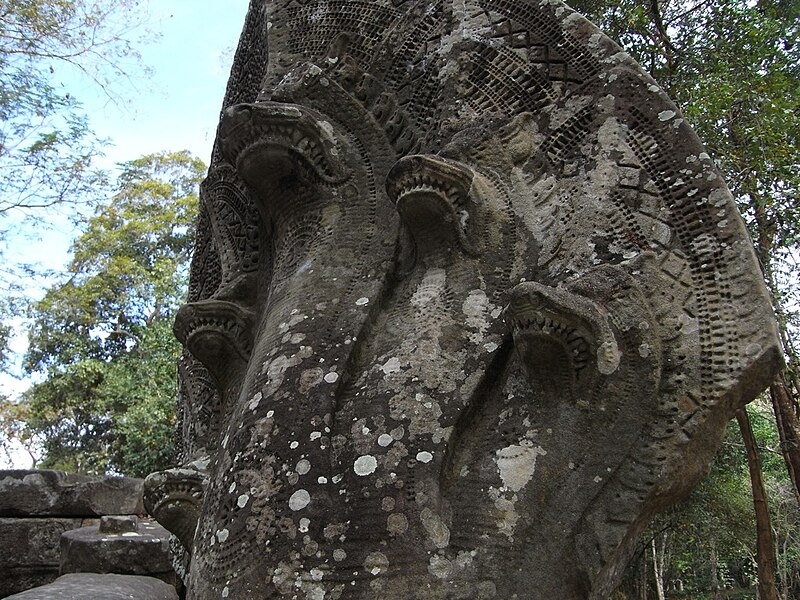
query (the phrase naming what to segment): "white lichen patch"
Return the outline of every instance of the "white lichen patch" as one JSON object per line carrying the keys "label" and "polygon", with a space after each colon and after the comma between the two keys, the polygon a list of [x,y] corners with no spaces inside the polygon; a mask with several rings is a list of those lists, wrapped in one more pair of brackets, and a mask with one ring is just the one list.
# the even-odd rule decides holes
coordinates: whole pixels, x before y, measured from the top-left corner
{"label": "white lichen patch", "polygon": [[365,455],[358,458],[354,461],[353,469],[357,476],[368,476],[375,472],[377,468],[377,461],[375,457],[371,455]]}
{"label": "white lichen patch", "polygon": [[272,582],[281,594],[286,594],[291,593],[297,579],[297,574],[298,568],[290,563],[284,562],[280,562],[278,566],[273,571]]}
{"label": "white lichen patch", "polygon": [[366,297],[362,297],[357,300],[356,300],[355,304],[358,306],[364,306],[368,304],[370,299]]}
{"label": "white lichen patch", "polygon": [[387,518],[387,528],[388,532],[394,535],[402,535],[407,531],[409,526],[407,517],[401,513],[392,513]]}
{"label": "white lichen patch", "polygon": [[433,460],[433,456],[430,452],[424,451],[419,451],[416,456],[416,460],[422,463],[428,463]]}
{"label": "white lichen patch", "polygon": [[300,475],[306,475],[311,469],[311,463],[306,459],[301,459],[297,464],[295,470]]}
{"label": "white lichen patch", "polygon": [[412,399],[404,394],[395,395],[389,401],[390,417],[396,421],[404,421],[408,424],[407,429],[409,434],[413,436],[429,434],[438,439],[442,439],[444,433],[439,423],[442,412],[440,405],[431,396],[421,393],[416,393]]}
{"label": "white lichen patch", "polygon": [[300,375],[298,388],[301,394],[306,394],[314,387],[318,385],[323,381],[324,371],[318,367],[304,370]]}
{"label": "white lichen patch", "polygon": [[309,529],[310,523],[310,519],[304,517],[300,519],[299,524],[299,531],[302,533],[307,533]]}
{"label": "white lichen patch", "polygon": [[289,506],[292,511],[297,511],[301,510],[305,508],[310,504],[311,500],[310,494],[307,490],[303,489],[299,489],[293,493],[289,500]]}
{"label": "white lichen patch", "polygon": [[217,531],[216,536],[217,540],[221,543],[223,543],[228,539],[229,535],[229,530],[226,528],[221,530]]}
{"label": "white lichen patch", "polygon": [[484,291],[480,289],[476,289],[471,291],[462,304],[462,311],[466,318],[465,321],[466,326],[473,331],[468,338],[474,343],[481,343],[489,326],[488,319],[488,315],[494,307],[490,304],[489,300]]}
{"label": "white lichen patch", "polygon": [[390,357],[380,368],[385,375],[398,372],[401,370],[401,365],[400,361],[398,357]]}
{"label": "white lichen patch", "polygon": [[262,394],[261,392],[257,392],[252,398],[249,404],[248,405],[248,409],[252,411],[253,410],[255,410],[258,406],[262,398]]}
{"label": "white lichen patch", "polygon": [[534,473],[538,456],[543,456],[548,453],[540,447],[534,447],[527,445],[511,445],[496,452],[496,464],[502,481],[505,488],[514,492],[519,492],[528,484]]}
{"label": "white lichen patch", "polygon": [[335,549],[333,553],[333,557],[336,562],[340,562],[346,559],[347,555],[346,551],[342,549]]}
{"label": "white lichen patch", "polygon": [[437,555],[433,555],[429,561],[428,572],[435,577],[442,580],[447,579],[451,576],[451,561],[445,557]]}
{"label": "white lichen patch", "polygon": [[417,289],[410,299],[412,306],[417,307],[421,307],[438,298],[445,289],[446,277],[446,273],[444,269],[438,268],[431,268],[425,274]]}
{"label": "white lichen patch", "polygon": [[665,122],[670,120],[676,116],[676,115],[675,111],[670,110],[666,110],[664,111],[663,111],[658,114],[658,118],[660,121]]}
{"label": "white lichen patch", "polygon": [[324,376],[324,381],[327,383],[332,384],[337,382],[339,378],[339,374],[334,371],[331,371]]}
{"label": "white lichen patch", "polygon": [[[397,467],[409,454],[408,450],[402,442],[400,442],[392,445],[387,452],[385,456],[384,465],[385,469],[392,469]],[[390,477],[396,476],[390,473]]]}
{"label": "white lichen patch", "polygon": [[431,542],[438,548],[444,548],[449,545],[450,535],[450,530],[437,513],[426,507],[420,512],[420,519],[425,530]]}
{"label": "white lichen patch", "polygon": [[599,346],[596,351],[597,365],[598,370],[601,374],[608,375],[612,374],[618,368],[621,358],[621,354],[615,340],[608,340]]}
{"label": "white lichen patch", "polygon": [[237,506],[240,508],[244,508],[247,504],[249,500],[249,495],[245,494],[241,494],[237,499]]}
{"label": "white lichen patch", "polygon": [[364,570],[374,576],[387,572],[390,563],[386,555],[380,552],[371,552],[366,558],[364,562]]}
{"label": "white lichen patch", "polygon": [[300,313],[299,309],[293,309],[291,312],[291,317],[288,322],[282,322],[279,326],[279,330],[283,331],[292,327],[307,319],[306,315]]}
{"label": "white lichen patch", "polygon": [[495,488],[490,488],[489,493],[494,500],[497,530],[506,536],[509,540],[513,541],[513,535],[520,516],[515,508],[515,504],[517,497],[515,493],[510,499],[502,495],[500,491]]}
{"label": "white lichen patch", "polygon": [[325,600],[326,593],[323,587],[319,585],[315,585],[307,585],[301,586],[305,594],[305,600]]}
{"label": "white lichen patch", "polygon": [[311,355],[311,349],[307,347],[301,347],[300,351],[296,354],[289,357],[282,355],[276,357],[271,361],[264,363],[260,373],[267,375],[268,381],[263,390],[263,395],[269,397],[279,388],[282,383],[286,370],[292,367],[299,365],[303,359]]}

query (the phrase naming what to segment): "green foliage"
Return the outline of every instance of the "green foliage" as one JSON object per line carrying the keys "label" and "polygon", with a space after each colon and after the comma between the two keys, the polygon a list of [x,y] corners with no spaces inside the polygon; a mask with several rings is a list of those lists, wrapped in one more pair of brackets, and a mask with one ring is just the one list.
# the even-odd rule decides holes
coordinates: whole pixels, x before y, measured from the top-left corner
{"label": "green foliage", "polygon": [[144,330],[156,319],[171,317],[182,296],[187,272],[187,263],[193,237],[193,225],[197,201],[195,188],[205,168],[201,161],[182,152],[147,156],[126,164],[119,180],[120,190],[109,205],[101,206],[85,226],[85,231],[72,245],[73,258],[68,268],[69,278],[49,291],[34,307],[35,319],[30,335],[30,345],[24,366],[29,372],[46,370],[51,367],[69,364],[87,358],[106,360],[128,350],[131,344],[137,344]]}
{"label": "green foliage", "polygon": [[170,331],[174,315],[185,294],[197,206],[197,188],[206,166],[186,152],[152,154],[123,165],[118,194],[86,221],[83,233],[74,242],[67,277],[47,290],[43,299],[32,306],[26,369],[45,378],[24,394],[28,412],[27,429],[44,439],[45,458],[42,465],[90,473],[117,472],[140,476],[169,464],[174,423],[175,367],[179,348]]}
{"label": "green foliage", "polygon": [[5,260],[8,245],[29,234],[20,222],[35,220],[38,228],[50,221],[56,207],[68,207],[70,212],[90,210],[107,184],[107,174],[92,167],[106,143],[94,135],[79,101],[68,92],[65,85],[78,82],[102,93],[112,102],[123,102],[121,90],[131,83],[130,72],[142,70],[133,37],[134,32],[141,29],[147,14],[139,0],[0,0],[0,286],[4,291],[0,306],[0,371],[10,371],[10,320],[22,318],[32,275],[30,267]]}
{"label": "green foliage", "polygon": [[42,441],[31,431],[27,429],[26,424],[29,419],[29,406],[25,403],[17,402],[0,395],[0,436],[0,449],[6,456],[9,462],[13,463],[12,457],[20,447],[29,453],[34,469],[39,459],[38,449]]}
{"label": "green foliage", "polygon": [[[712,581],[713,559],[718,564],[715,573],[720,587],[749,590],[756,583],[755,547],[756,529],[746,454],[736,422],[732,421],[728,426],[724,440],[712,464],[708,475],[686,499],[656,517],[640,540],[635,559],[629,567],[621,591],[621,598],[639,598],[635,591],[641,586],[644,572],[644,583],[654,591],[652,564],[642,570],[640,563],[652,561],[652,556],[647,553],[651,538],[665,536],[667,542],[665,582],[682,580],[687,598],[713,598]],[[800,589],[800,517],[777,445],[778,441],[773,417],[769,407],[757,401],[748,407],[764,470],[764,476],[770,492],[772,519],[778,555],[779,570],[777,574],[779,589]]]}

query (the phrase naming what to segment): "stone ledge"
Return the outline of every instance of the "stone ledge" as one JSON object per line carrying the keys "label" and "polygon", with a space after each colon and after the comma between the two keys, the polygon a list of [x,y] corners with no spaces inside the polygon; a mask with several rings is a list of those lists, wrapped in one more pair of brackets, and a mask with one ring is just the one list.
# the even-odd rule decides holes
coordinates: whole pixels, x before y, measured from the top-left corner
{"label": "stone ledge", "polygon": [[123,477],[92,478],[87,476],[52,470],[0,470],[0,517],[89,517],[107,515],[145,514],[142,499],[143,489],[143,480]]}

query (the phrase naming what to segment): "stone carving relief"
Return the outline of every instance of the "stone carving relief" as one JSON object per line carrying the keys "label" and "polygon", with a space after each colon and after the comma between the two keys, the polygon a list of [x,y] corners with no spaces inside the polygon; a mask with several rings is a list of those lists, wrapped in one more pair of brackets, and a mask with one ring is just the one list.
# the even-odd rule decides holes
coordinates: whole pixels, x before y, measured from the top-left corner
{"label": "stone carving relief", "polygon": [[678,110],[646,73],[590,23],[557,0],[305,0],[252,1],[231,77],[209,176],[201,191],[202,209],[189,299],[174,328],[186,351],[181,367],[180,467],[147,479],[149,508],[183,545],[189,598],[601,599],[609,597],[648,517],[685,494],[702,475],[730,416],[766,385],[781,362],[772,316],[747,233],[719,173]]}

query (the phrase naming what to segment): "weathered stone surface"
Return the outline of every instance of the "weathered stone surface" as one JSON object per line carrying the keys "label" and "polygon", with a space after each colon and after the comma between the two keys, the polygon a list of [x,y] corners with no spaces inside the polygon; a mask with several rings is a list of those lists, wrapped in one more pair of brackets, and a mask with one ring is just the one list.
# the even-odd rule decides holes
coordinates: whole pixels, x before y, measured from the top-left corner
{"label": "weathered stone surface", "polygon": [[32,567],[53,566],[57,569],[59,562],[59,541],[61,536],[65,531],[80,528],[82,524],[82,519],[76,518],[42,518],[38,519],[28,518],[0,518],[0,565],[7,567]]}
{"label": "weathered stone surface", "polygon": [[0,578],[0,598],[2,598],[37,587],[49,584],[59,577],[58,567],[54,567],[28,568],[16,567],[2,570],[3,575]]}
{"label": "weathered stone surface", "polygon": [[174,588],[160,580],[149,577],[125,575],[103,574],[68,574],[58,578],[54,583],[9,596],[9,600],[168,600],[177,600],[178,596]]}
{"label": "weathered stone surface", "polygon": [[98,530],[100,534],[119,534],[135,532],[139,529],[139,520],[137,516],[133,515],[122,515],[120,516],[107,516],[101,517]]}
{"label": "weathered stone surface", "polygon": [[169,554],[169,533],[157,523],[150,520],[138,520],[134,517],[103,517],[99,526],[84,527],[63,533],[60,539],[60,570],[61,574],[78,572],[109,573],[158,576],[172,582],[174,575]]}
{"label": "weathered stone surface", "polygon": [[557,0],[416,1],[412,0],[252,0],[228,89],[209,176],[204,184],[188,304],[179,311],[174,330],[187,351],[180,366],[182,465],[150,479],[148,503],[191,553],[188,598],[465,599],[521,597],[600,600],[610,597],[637,536],[653,513],[684,495],[706,470],[727,420],[770,381],[781,360],[773,318],[750,242],[727,188],[698,139],[656,82],[595,27]]}
{"label": "weathered stone surface", "polygon": [[142,502],[143,480],[131,478],[117,477],[94,478],[52,470],[0,470],[0,516],[11,517],[22,517],[33,516],[84,517],[121,514],[142,514],[144,510]]}
{"label": "weathered stone surface", "polygon": [[0,598],[36,586],[51,582],[58,576],[59,562],[59,541],[62,533],[81,526],[82,519],[62,519],[54,518],[32,519],[22,519],[0,518]]}

